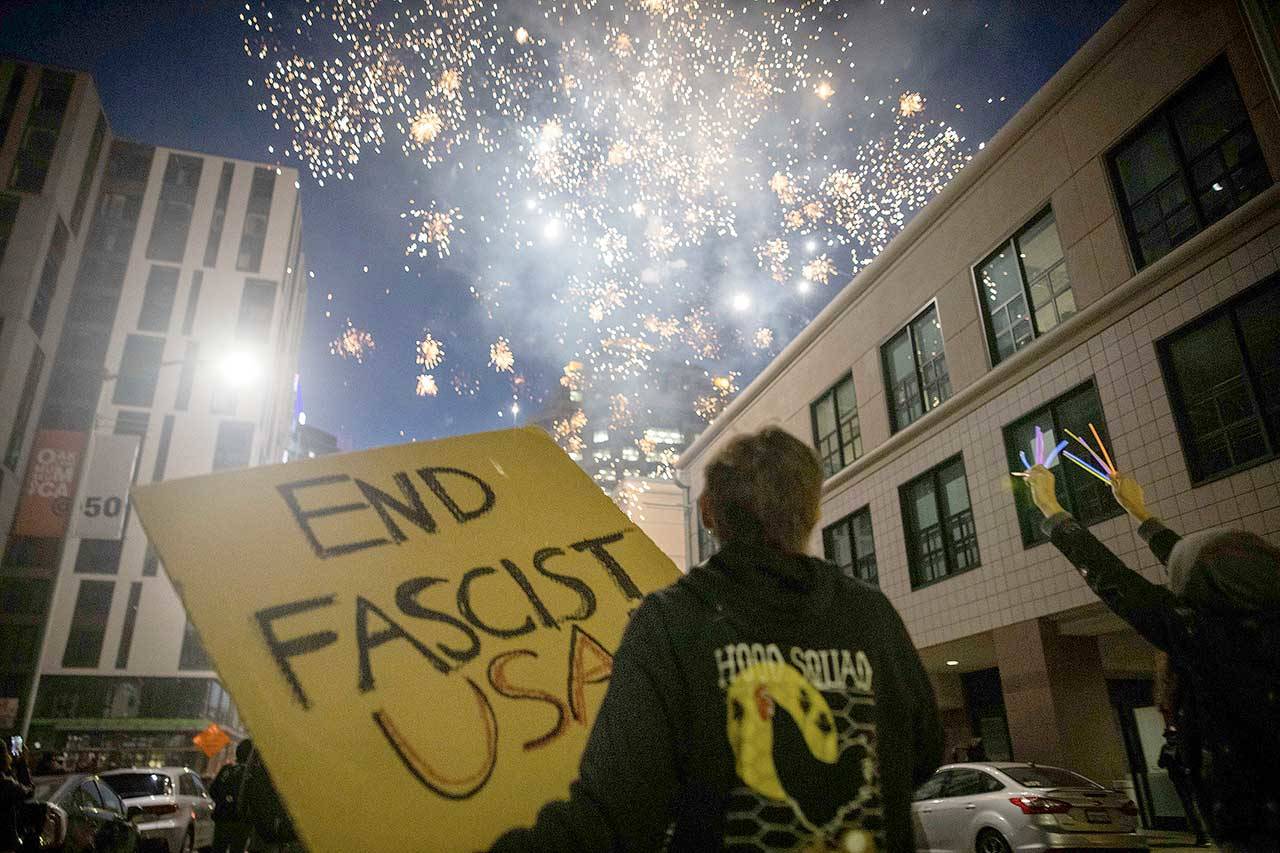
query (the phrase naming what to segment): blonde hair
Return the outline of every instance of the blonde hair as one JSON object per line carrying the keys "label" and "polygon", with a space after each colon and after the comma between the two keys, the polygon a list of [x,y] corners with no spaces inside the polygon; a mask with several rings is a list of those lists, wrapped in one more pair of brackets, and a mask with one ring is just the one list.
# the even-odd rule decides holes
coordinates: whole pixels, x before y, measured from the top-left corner
{"label": "blonde hair", "polygon": [[752,541],[762,542],[789,553],[803,553],[818,518],[823,475],[817,456],[811,448],[781,428],[769,426],[757,433],[740,436],[730,441],[711,461],[704,473],[705,485],[703,493],[713,531],[721,542]]}

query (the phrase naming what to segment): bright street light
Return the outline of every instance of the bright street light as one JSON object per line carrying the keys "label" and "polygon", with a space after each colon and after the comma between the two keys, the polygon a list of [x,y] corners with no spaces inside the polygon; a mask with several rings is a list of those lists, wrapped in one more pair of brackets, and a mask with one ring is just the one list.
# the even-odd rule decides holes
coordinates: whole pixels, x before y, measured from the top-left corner
{"label": "bright street light", "polygon": [[254,383],[258,378],[261,372],[261,366],[256,358],[248,352],[243,350],[237,350],[229,353],[219,361],[219,367],[222,378],[229,385],[233,387],[242,387]]}
{"label": "bright street light", "polygon": [[745,311],[750,307],[751,303],[750,295],[744,292],[739,292],[733,295],[732,306],[735,311]]}

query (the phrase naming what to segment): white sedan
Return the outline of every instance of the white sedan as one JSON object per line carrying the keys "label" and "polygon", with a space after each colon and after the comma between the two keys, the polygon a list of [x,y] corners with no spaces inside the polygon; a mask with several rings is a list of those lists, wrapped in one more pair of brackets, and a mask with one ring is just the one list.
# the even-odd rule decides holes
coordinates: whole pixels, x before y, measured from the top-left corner
{"label": "white sedan", "polygon": [[1137,806],[1124,795],[1108,789],[1076,773],[1056,767],[1014,762],[984,762],[945,765],[916,791],[912,808],[917,853],[1035,853],[1057,849],[1144,850],[1148,847],[1137,831]]}

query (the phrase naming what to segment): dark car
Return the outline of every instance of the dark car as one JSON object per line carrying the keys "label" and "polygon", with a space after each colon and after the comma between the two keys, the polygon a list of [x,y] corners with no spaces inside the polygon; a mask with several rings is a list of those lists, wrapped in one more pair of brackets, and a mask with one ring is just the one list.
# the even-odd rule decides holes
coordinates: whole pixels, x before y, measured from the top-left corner
{"label": "dark car", "polygon": [[140,845],[140,833],[130,818],[120,797],[95,774],[76,773],[67,775],[35,777],[33,798],[24,805],[24,850],[58,853],[136,853]]}

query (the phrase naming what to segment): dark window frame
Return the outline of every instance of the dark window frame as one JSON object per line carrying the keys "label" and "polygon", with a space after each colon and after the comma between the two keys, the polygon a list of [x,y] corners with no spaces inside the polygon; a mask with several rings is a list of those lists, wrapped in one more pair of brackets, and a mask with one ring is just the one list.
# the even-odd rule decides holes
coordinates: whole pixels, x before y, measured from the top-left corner
{"label": "dark window frame", "polygon": [[[203,174],[204,158],[170,151],[162,177],[160,192],[152,219],[145,256],[149,260],[180,264],[185,257],[199,184]],[[193,179],[195,183],[189,183],[186,179]]]}
{"label": "dark window frame", "polygon": [[[1034,283],[1046,279],[1049,283],[1051,298],[1049,303],[1057,315],[1057,299],[1063,294],[1052,291],[1052,277],[1055,271],[1066,266],[1065,249],[1062,248],[1060,232],[1057,227],[1056,213],[1051,203],[1043,206],[1019,228],[971,269],[977,298],[985,332],[990,366],[994,367],[1003,361],[1013,357],[1048,332],[1042,331],[1031,288]],[[1027,309],[1031,335],[1024,344],[1019,345],[1014,337],[1014,352],[1002,357],[999,352],[993,318],[994,310],[1004,310],[1012,300],[1008,300],[993,310],[985,296],[982,273],[1003,251],[1011,251],[1019,272],[1020,282],[1020,294]],[[1057,262],[1038,277],[1035,282],[1029,281],[1021,249],[1021,239],[1046,217],[1052,217],[1052,226],[1058,233],[1058,243],[1062,253]],[[1066,290],[1073,292],[1068,269]],[[1060,326],[1067,321],[1059,316],[1053,328]]]}
{"label": "dark window frame", "polygon": [[[892,435],[919,421],[938,408],[953,396],[946,356],[945,335],[941,329],[940,315],[936,300],[932,300],[880,346],[881,372]],[[904,423],[899,423],[898,414],[895,409],[895,391],[896,387],[891,380],[889,349],[905,335],[910,346],[915,384],[914,389],[922,412]],[[920,362],[916,328],[917,324],[926,319],[931,312],[937,319],[942,346],[942,354],[924,365]],[[936,381],[940,388],[945,385],[946,393],[939,395],[938,405],[928,406],[924,368],[939,363],[942,369]]]}
{"label": "dark window frame", "polygon": [[[1094,423],[1108,448],[1112,447],[1109,428],[1095,380],[1091,377],[1029,411],[1002,427],[1001,434],[1006,453],[1006,461],[1012,471],[1021,470],[1019,450],[1031,456],[1028,445],[1015,446],[1011,441],[1011,435],[1027,425],[1042,421],[1041,415],[1047,412],[1056,441],[1068,438],[1058,410],[1080,395],[1092,391],[1101,417]],[[1085,526],[1091,526],[1124,515],[1123,509],[1113,500],[1103,502],[1104,511],[1097,514],[1083,512],[1087,503],[1081,496],[1082,488],[1092,488],[1092,476],[1062,458],[1055,481],[1059,503]],[[1032,503],[1025,482],[1018,478],[1012,488],[1024,550],[1049,542],[1037,521],[1043,517]],[[1083,452],[1074,441],[1066,448],[1078,454]],[[1029,528],[1024,518],[1037,520]],[[1086,434],[1077,429],[1076,433],[1083,438]]]}
{"label": "dark window frame", "polygon": [[[74,93],[77,74],[44,66],[36,84],[36,93],[31,102],[8,180],[8,189],[37,194],[42,193],[54,159]],[[65,85],[65,97],[60,106],[49,108],[43,100],[51,95],[62,95],[62,85]]]}
{"label": "dark window frame", "polygon": [[[141,408],[150,408],[154,404],[155,394],[158,386],[165,345],[165,337],[143,334],[128,334],[120,358],[120,367],[116,375],[112,398],[113,406],[135,406]],[[128,369],[126,358],[129,353],[135,351],[150,355],[149,350],[155,350],[155,365],[140,364],[136,371]],[[144,342],[139,342],[135,349],[130,350],[130,343],[140,339]],[[142,385],[150,385],[143,389]]]}
{"label": "dark window frame", "polygon": [[[863,448],[856,394],[852,372],[848,371],[810,404],[811,428],[815,449],[823,469],[824,480],[847,467],[863,455]],[[818,408],[829,400],[831,405],[835,430],[824,436],[819,434],[818,419]],[[837,392],[847,383],[854,401],[852,413],[842,413]],[[845,426],[850,428],[852,434],[848,444],[849,454],[846,458]],[[833,452],[826,452],[823,445],[834,440]],[[828,464],[833,458],[839,461],[833,468]]]}
{"label": "dark window frame", "polygon": [[71,216],[71,231],[77,234],[86,208],[97,165],[100,159],[106,130],[105,114],[99,111],[78,186]]}
{"label": "dark window frame", "polygon": [[[977,539],[976,522],[963,454],[957,453],[912,478],[899,487],[899,498],[909,570],[909,581],[913,591],[945,581],[960,574],[977,569],[982,565],[980,546]],[[922,540],[920,525],[908,500],[910,488],[925,479],[931,480],[941,542],[945,572],[939,577],[920,580],[919,556],[912,543]],[[969,506],[959,513],[951,513],[941,476],[943,470],[959,462]],[[972,548],[975,558],[970,565],[960,568],[956,555],[957,547],[950,534],[952,524],[966,514],[972,531]]]}
{"label": "dark window frame", "polygon": [[[1179,182],[1196,220],[1195,230],[1170,245],[1163,257],[1248,201],[1241,202],[1214,219],[1207,218],[1195,190],[1191,177],[1191,167],[1220,150],[1222,146],[1246,128],[1252,133],[1258,149],[1258,158],[1272,185],[1276,181],[1261,150],[1257,134],[1234,72],[1227,57],[1224,53],[1211,61],[1162,102],[1129,133],[1106,153],[1105,159],[1112,190],[1122,221],[1135,270],[1142,270],[1159,258],[1145,259],[1132,211],[1154,197],[1173,181]],[[1196,157],[1195,163],[1189,162],[1173,121],[1174,110],[1187,100],[1196,87],[1224,70],[1241,104],[1241,120],[1216,142]],[[1175,160],[1176,173],[1132,204],[1128,201],[1118,164],[1118,155],[1158,125],[1163,127]],[[1169,221],[1167,215],[1161,223]]]}
{"label": "dark window frame", "polygon": [[138,331],[160,334],[167,334],[171,325],[178,292],[181,268],[166,264],[150,264],[136,326]]}
{"label": "dark window frame", "polygon": [[[1274,422],[1267,415],[1252,358],[1246,347],[1238,315],[1238,309],[1272,288],[1280,288],[1280,274],[1273,274],[1208,310],[1156,340],[1154,344],[1165,388],[1174,420],[1184,461],[1192,488],[1196,488],[1270,462],[1280,457],[1280,422]],[[1262,455],[1211,473],[1202,472],[1198,459],[1199,451],[1195,443],[1185,395],[1175,375],[1171,349],[1180,340],[1211,325],[1223,316],[1229,320],[1234,340],[1241,354],[1244,383],[1262,429],[1262,435],[1268,450]]]}
{"label": "dark window frame", "polygon": [[[878,565],[874,539],[874,527],[869,505],[866,505],[822,529],[824,557],[850,576],[878,586]],[[842,566],[833,558],[835,534],[840,527],[846,527],[854,562],[848,567]],[[869,555],[859,555],[857,545],[858,541],[854,526],[857,521],[865,518],[871,537],[871,550]]]}
{"label": "dark window frame", "polygon": [[43,336],[65,262],[71,234],[60,215],[56,215],[54,226],[46,251],[40,277],[28,318],[29,324],[38,338]]}
{"label": "dark window frame", "polygon": [[22,388],[15,418],[6,447],[3,463],[10,471],[16,472],[22,453],[38,388],[46,357],[44,352],[37,341],[32,354]]}
{"label": "dark window frame", "polygon": [[[107,626],[114,597],[115,582],[85,579],[80,581],[61,663],[64,668],[98,669],[100,664]],[[98,608],[90,613],[90,608],[102,602],[93,602],[90,597],[95,592],[106,596],[106,609]],[[97,650],[90,653],[90,648],[95,646]],[[76,643],[86,643],[83,648]]]}
{"label": "dark window frame", "polygon": [[203,266],[208,267],[216,266],[221,241],[224,229],[234,171],[234,163],[227,161],[223,163],[206,241],[206,245],[203,258]]}

